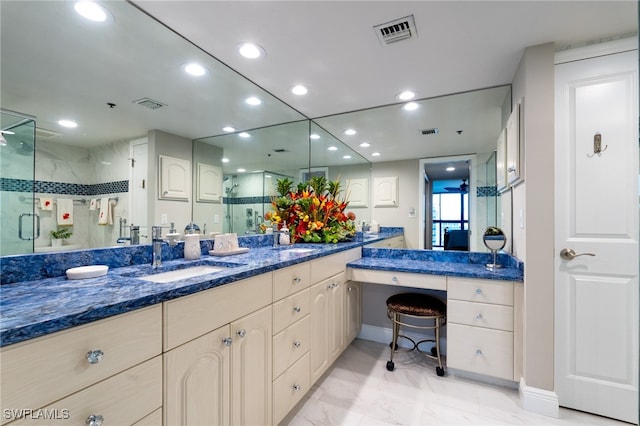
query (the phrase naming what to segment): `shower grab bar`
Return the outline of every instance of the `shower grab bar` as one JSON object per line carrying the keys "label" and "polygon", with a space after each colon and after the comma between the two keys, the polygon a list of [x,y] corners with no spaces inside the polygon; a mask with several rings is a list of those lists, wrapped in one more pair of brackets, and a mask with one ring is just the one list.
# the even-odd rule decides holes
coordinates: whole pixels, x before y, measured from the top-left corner
{"label": "shower grab bar", "polygon": [[[34,240],[40,237],[40,218],[38,214],[30,213],[22,213],[19,217],[18,231],[18,235],[21,240]],[[23,237],[23,220],[25,216],[30,217],[35,217],[36,221],[35,234],[30,237]]]}

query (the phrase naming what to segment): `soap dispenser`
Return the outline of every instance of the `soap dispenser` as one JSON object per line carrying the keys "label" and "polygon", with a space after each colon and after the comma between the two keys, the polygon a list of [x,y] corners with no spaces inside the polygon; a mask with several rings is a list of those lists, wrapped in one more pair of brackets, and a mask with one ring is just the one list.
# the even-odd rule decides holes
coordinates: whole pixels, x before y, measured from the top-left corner
{"label": "soap dispenser", "polygon": [[279,244],[282,245],[288,245],[292,242],[290,242],[290,237],[289,230],[286,224],[286,222],[284,222],[282,227],[280,231],[279,240]]}

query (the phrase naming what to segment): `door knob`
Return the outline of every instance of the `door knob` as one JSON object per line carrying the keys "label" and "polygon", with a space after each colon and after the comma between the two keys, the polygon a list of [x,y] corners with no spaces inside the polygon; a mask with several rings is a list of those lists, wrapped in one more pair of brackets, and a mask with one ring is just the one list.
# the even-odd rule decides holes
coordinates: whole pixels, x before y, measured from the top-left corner
{"label": "door knob", "polygon": [[576,254],[576,253],[573,249],[567,248],[565,248],[561,250],[560,255],[561,258],[567,260],[572,260],[576,257],[581,256],[597,256],[593,253],[584,253]]}

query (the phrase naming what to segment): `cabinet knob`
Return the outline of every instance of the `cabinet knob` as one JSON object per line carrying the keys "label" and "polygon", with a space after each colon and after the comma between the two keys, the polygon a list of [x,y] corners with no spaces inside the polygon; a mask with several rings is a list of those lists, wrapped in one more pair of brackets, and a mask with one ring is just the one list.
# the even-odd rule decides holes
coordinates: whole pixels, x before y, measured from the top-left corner
{"label": "cabinet knob", "polygon": [[347,290],[349,292],[353,291],[353,287],[348,287]]}
{"label": "cabinet knob", "polygon": [[340,286],[336,283],[333,283],[329,285],[328,284],[327,289],[334,289]]}
{"label": "cabinet knob", "polygon": [[476,349],[475,353],[477,357],[478,356],[483,356],[483,353],[481,349]]}
{"label": "cabinet knob", "polygon": [[100,426],[102,425],[104,420],[103,416],[99,415],[92,414],[85,420],[86,425],[93,426]]}
{"label": "cabinet knob", "polygon": [[293,309],[294,312],[296,313],[300,313],[301,311],[301,307],[299,306],[295,306]]}
{"label": "cabinet knob", "polygon": [[299,277],[294,277],[293,281],[296,285],[297,284],[301,282],[301,278]]}
{"label": "cabinet knob", "polygon": [[91,350],[87,352],[86,357],[87,361],[91,364],[95,364],[99,363],[102,359],[104,355],[104,351],[97,349],[99,350]]}
{"label": "cabinet knob", "polygon": [[294,385],[293,386],[293,390],[297,392],[301,390],[303,388],[300,385],[296,384]]}
{"label": "cabinet knob", "polygon": [[396,283],[398,282],[398,280],[397,276],[393,276],[392,279],[393,282]]}
{"label": "cabinet knob", "polygon": [[483,315],[481,313],[477,313],[475,317],[477,320],[481,320],[483,319]]}
{"label": "cabinet knob", "polygon": [[236,333],[240,338],[244,338],[246,335],[246,330],[242,329],[240,331],[239,329]]}
{"label": "cabinet knob", "polygon": [[231,346],[233,341],[231,337],[226,337],[222,339],[222,343],[226,346]]}
{"label": "cabinet knob", "polygon": [[295,348],[299,348],[301,346],[301,342],[297,341],[296,340],[293,344],[293,345]]}
{"label": "cabinet knob", "polygon": [[482,290],[481,288],[477,288],[475,291],[475,293],[479,295],[482,294]]}

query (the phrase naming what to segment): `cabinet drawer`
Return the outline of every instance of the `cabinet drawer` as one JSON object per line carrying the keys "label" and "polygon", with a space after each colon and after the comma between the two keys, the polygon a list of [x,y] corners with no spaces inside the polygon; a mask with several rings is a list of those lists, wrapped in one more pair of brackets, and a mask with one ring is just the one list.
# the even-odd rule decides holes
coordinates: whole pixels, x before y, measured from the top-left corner
{"label": "cabinet drawer", "polygon": [[225,285],[170,301],[164,303],[164,316],[165,330],[164,347],[165,351],[205,334],[250,313],[254,312],[271,303],[272,299],[272,274],[264,274]]}
{"label": "cabinet drawer", "polygon": [[274,419],[273,424],[278,424],[287,414],[301,399],[307,392],[310,388],[310,379],[309,372],[310,368],[309,357],[309,353],[307,353],[295,363],[273,382],[273,398],[274,404],[273,415]]}
{"label": "cabinet drawer", "polygon": [[453,368],[510,380],[513,380],[513,333],[509,332],[449,323],[447,327],[447,366]]}
{"label": "cabinet drawer", "polygon": [[508,331],[513,331],[513,307],[509,306],[470,302],[450,299],[447,306],[447,322]]}
{"label": "cabinet drawer", "polygon": [[311,261],[311,282],[316,283],[339,273],[344,272],[346,263],[345,261],[347,253],[342,252],[320,258]]}
{"label": "cabinet drawer", "polygon": [[288,327],[273,337],[273,378],[277,377],[281,374],[293,363],[305,354],[309,350],[310,344],[310,316],[306,315],[303,319]]}
{"label": "cabinet drawer", "polygon": [[[3,348],[1,352],[1,406],[8,409],[39,408],[108,377],[153,357],[161,353],[162,325],[161,304],[151,307],[101,320],[96,322]],[[103,356],[99,363],[90,364],[85,356],[91,350],[102,350]]]}
{"label": "cabinet drawer", "polygon": [[508,281],[496,281],[477,279],[469,279],[453,277],[448,277],[447,295],[449,299],[465,300],[475,302],[497,304],[513,306],[514,296],[513,283]]}
{"label": "cabinet drawer", "polygon": [[162,408],[160,408],[145,417],[134,424],[134,426],[155,426],[162,425]]}
{"label": "cabinet drawer", "polygon": [[273,276],[273,300],[276,301],[295,293],[306,288],[310,285],[310,281],[311,271],[310,262],[300,264],[274,271]]}
{"label": "cabinet drawer", "polygon": [[309,290],[306,289],[273,304],[273,333],[276,334],[302,318],[310,312],[310,307]]}
{"label": "cabinet drawer", "polygon": [[[58,416],[50,424],[61,425],[84,425],[87,418],[92,415],[99,415],[103,417],[105,424],[120,425],[128,425],[140,420],[162,406],[162,357],[158,356],[150,360],[120,373],[61,400],[44,408],[42,412],[48,415],[54,414]],[[42,418],[35,421],[30,418],[22,418],[11,425],[31,424],[41,422]]]}
{"label": "cabinet drawer", "polygon": [[352,268],[349,269],[350,274],[349,279],[353,281],[399,286],[439,290],[447,290],[447,278],[443,276],[413,273],[387,271]]}

